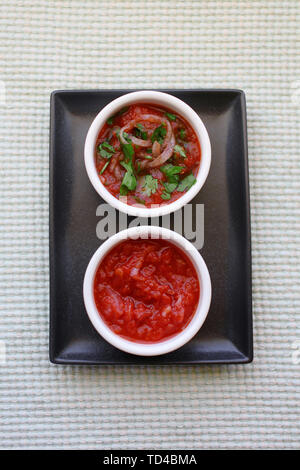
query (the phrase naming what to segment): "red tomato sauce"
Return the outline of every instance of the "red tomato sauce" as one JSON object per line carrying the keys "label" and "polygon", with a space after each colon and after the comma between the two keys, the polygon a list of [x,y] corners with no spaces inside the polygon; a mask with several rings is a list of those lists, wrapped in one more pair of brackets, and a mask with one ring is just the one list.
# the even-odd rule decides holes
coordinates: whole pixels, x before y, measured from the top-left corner
{"label": "red tomato sauce", "polygon": [[130,205],[138,205],[142,207],[148,207],[167,204],[181,197],[195,183],[200,164],[201,152],[199,141],[193,129],[182,117],[170,110],[148,104],[136,104],[125,108],[115,115],[110,117],[99,133],[96,144],[95,156],[97,170],[101,181],[112,195]]}
{"label": "red tomato sauce", "polygon": [[120,243],[109,252],[100,264],[97,270],[94,282],[94,295],[96,306],[100,315],[107,325],[117,334],[125,338],[139,342],[156,342],[174,335],[185,328],[195,313],[199,300],[200,290],[198,278],[194,267],[191,262],[182,251],[166,240],[145,240],[140,239],[136,240],[127,240]]}

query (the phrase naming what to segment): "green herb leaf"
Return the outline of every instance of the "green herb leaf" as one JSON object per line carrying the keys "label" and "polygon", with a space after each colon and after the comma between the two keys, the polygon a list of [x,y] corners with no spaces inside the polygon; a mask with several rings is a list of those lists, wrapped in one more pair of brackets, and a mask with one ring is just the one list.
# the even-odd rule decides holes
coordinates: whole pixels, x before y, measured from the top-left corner
{"label": "green herb leaf", "polygon": [[179,135],[180,139],[185,140],[186,136],[186,130],[182,128],[181,130],[180,128]]}
{"label": "green herb leaf", "polygon": [[165,191],[161,194],[161,198],[165,200],[169,200],[171,198],[171,194]]}
{"label": "green herb leaf", "polygon": [[168,182],[167,183],[163,183],[163,184],[165,188],[166,192],[171,193],[175,190],[178,184],[178,182],[171,182],[173,183]]}
{"label": "green herb leaf", "polygon": [[115,152],[116,152],[113,146],[112,146],[106,141],[105,141],[98,146],[98,150],[100,154],[101,157],[108,159],[110,159]]}
{"label": "green herb leaf", "polygon": [[124,161],[120,161],[120,163],[126,170],[130,172],[130,171],[133,172],[133,170],[131,162],[127,162],[123,160]]}
{"label": "green herb leaf", "polygon": [[116,115],[118,116],[123,114],[128,111],[129,107],[130,106],[126,106],[120,109]]}
{"label": "green herb leaf", "polygon": [[146,131],[144,130],[144,126],[141,124],[139,123],[136,125],[135,132],[136,137],[141,138],[143,140],[147,140],[148,136]]}
{"label": "green herb leaf", "polygon": [[[130,140],[128,133],[124,132],[123,131],[123,135],[124,139],[128,142],[126,143],[130,143],[131,142],[131,138]],[[119,135],[118,133],[118,137],[119,139]],[[119,140],[120,142],[120,139]]]}
{"label": "green herb leaf", "polygon": [[189,189],[196,183],[196,179],[192,173],[191,173],[182,180],[179,184],[177,188],[177,191],[183,192],[184,191],[187,189]]}
{"label": "green herb leaf", "polygon": [[102,147],[105,148],[113,153],[115,153],[115,150],[113,146],[106,141],[102,143]]}
{"label": "green herb leaf", "polygon": [[124,176],[122,181],[121,186],[126,186],[130,191],[135,189],[136,187],[136,178],[132,172],[128,171],[127,171]]}
{"label": "green herb leaf", "polygon": [[144,158],[150,160],[152,160],[154,158],[150,155],[145,155]]}
{"label": "green herb leaf", "polygon": [[157,191],[158,185],[158,180],[152,177],[152,175],[146,175],[145,178],[145,182],[143,186],[144,190],[146,193],[148,197],[149,197]]}
{"label": "green herb leaf", "polygon": [[131,142],[126,143],[128,144],[122,144],[121,146],[123,153],[125,157],[125,161],[129,162],[129,161],[131,162],[134,155],[134,150],[133,146]]}
{"label": "green herb leaf", "polygon": [[175,145],[174,148],[174,152],[177,153],[184,158],[186,158],[186,154],[183,148],[184,147],[182,147],[179,145]]}
{"label": "green herb leaf", "polygon": [[131,162],[127,163],[123,161],[121,161],[120,164],[127,170],[124,176],[120,187],[125,186],[129,189],[127,190],[134,190],[136,187],[137,182],[133,170],[132,164]]}
{"label": "green herb leaf", "polygon": [[163,183],[165,190],[162,196],[164,200],[165,199],[170,199],[170,197],[167,197],[167,193],[170,193],[174,191],[177,187],[179,180],[179,173],[181,172],[182,168],[181,166],[175,166],[171,164],[166,164],[159,169],[166,175],[167,179],[167,183]]}
{"label": "green herb leaf", "polygon": [[104,165],[100,172],[100,175],[102,175],[106,169],[110,162],[110,160],[108,160]]}
{"label": "green herb leaf", "polygon": [[128,142],[127,144],[122,144],[121,147],[125,157],[125,159],[119,163],[127,170],[125,174],[121,183],[120,191],[120,195],[126,195],[130,189],[130,191],[135,189],[137,184],[136,178],[134,173],[133,162],[134,149],[132,143]]}
{"label": "green herb leaf", "polygon": [[182,171],[183,167],[173,165],[170,163],[160,167],[160,171],[162,171],[166,176],[168,178],[171,176],[178,174]]}
{"label": "green herb leaf", "polygon": [[171,183],[175,183],[178,184],[179,180],[179,175],[177,174],[173,175],[171,175],[168,177],[168,181]]}
{"label": "green herb leaf", "polygon": [[156,141],[161,144],[163,143],[165,137],[167,132],[166,128],[162,125],[161,125],[155,129],[151,137],[152,144],[153,143]]}
{"label": "green herb leaf", "polygon": [[121,184],[120,189],[120,196],[126,196],[128,193],[128,188],[126,186],[122,186]]}
{"label": "green herb leaf", "polygon": [[168,118],[169,120],[174,121],[176,120],[176,116],[174,114],[166,112],[165,114]]}

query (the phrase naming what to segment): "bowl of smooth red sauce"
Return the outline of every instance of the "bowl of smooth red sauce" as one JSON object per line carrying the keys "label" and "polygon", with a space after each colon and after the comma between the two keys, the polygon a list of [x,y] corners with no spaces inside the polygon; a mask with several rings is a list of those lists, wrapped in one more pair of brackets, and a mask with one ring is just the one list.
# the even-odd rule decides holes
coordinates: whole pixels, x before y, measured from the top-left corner
{"label": "bowl of smooth red sauce", "polygon": [[140,91],[124,95],[109,104],[99,112],[89,129],[85,144],[85,163],[87,172],[93,186],[103,199],[117,209],[132,215],[143,217],[153,217],[170,213],[179,209],[196,195],[204,184],[209,171],[211,159],[211,149],[209,137],[203,122],[193,109],[180,99],[166,93],[151,91]]}
{"label": "bowl of smooth red sauce", "polygon": [[85,274],[83,291],[86,310],[91,321],[98,333],[111,344],[123,351],[137,355],[152,356],[164,354],[175,350],[187,343],[200,329],[207,315],[211,299],[211,285],[209,273],[204,261],[195,247],[182,236],[165,228],[146,226],[129,228],[113,236],[100,246],[91,259]]}

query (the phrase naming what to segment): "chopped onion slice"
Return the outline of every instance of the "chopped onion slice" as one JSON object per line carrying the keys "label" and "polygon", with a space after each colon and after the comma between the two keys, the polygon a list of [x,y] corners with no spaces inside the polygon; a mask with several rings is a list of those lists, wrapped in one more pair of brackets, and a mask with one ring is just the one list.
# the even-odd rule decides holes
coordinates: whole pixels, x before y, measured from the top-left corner
{"label": "chopped onion slice", "polygon": [[175,139],[173,134],[172,132],[171,138],[167,146],[161,154],[156,158],[152,161],[145,161],[145,160],[141,162],[141,167],[144,168],[155,168],[162,165],[172,156],[175,144]]}
{"label": "chopped onion slice", "polygon": [[148,147],[151,146],[151,142],[150,140],[146,140],[140,139],[134,136],[130,136],[130,138],[133,143],[134,144],[138,146],[144,147]]}
{"label": "chopped onion slice", "polygon": [[[128,143],[125,138],[123,134],[126,130],[130,130],[134,128],[140,120],[144,120],[143,119],[140,119],[136,120],[132,120],[127,123],[121,128],[119,136],[121,141],[124,145]],[[137,138],[134,136],[130,136],[131,141],[136,145],[143,147],[147,147],[151,146],[151,141],[149,140],[145,140]]]}
{"label": "chopped onion slice", "polygon": [[[149,160],[141,162],[141,168],[154,168],[160,166],[168,160],[172,155],[175,144],[175,138],[173,132],[172,127],[169,121],[162,117],[152,114],[144,114],[139,117],[139,119],[131,120],[121,128],[120,133],[120,139],[123,144],[126,144],[127,142],[123,134],[127,130],[129,131],[135,127],[138,123],[142,121],[149,122],[154,122],[166,125],[167,134],[161,146],[158,142],[154,142],[152,148],[156,152],[152,154],[156,157],[154,160],[150,161]],[[145,140],[139,139],[131,135],[130,138],[134,144],[144,147],[148,147],[152,145],[151,140]],[[163,150],[159,155],[158,150],[158,144],[159,146],[159,152],[161,149]]]}
{"label": "chopped onion slice", "polygon": [[152,153],[154,157],[158,157],[161,152],[161,146],[159,142],[155,141],[153,144],[152,149]]}
{"label": "chopped onion slice", "polygon": [[[126,144],[127,142],[123,134],[126,130],[129,131],[135,127],[136,127],[139,122],[155,122],[159,124],[163,123],[167,129],[167,133],[163,143],[163,148],[167,146],[167,144],[171,137],[172,132],[172,128],[170,122],[166,119],[162,117],[156,115],[150,114],[145,114],[136,119],[132,120],[127,123],[121,128],[120,133],[120,139],[123,144]],[[134,144],[143,147],[150,147],[152,144],[151,140],[145,140],[137,138],[134,136],[130,136],[130,138]]]}

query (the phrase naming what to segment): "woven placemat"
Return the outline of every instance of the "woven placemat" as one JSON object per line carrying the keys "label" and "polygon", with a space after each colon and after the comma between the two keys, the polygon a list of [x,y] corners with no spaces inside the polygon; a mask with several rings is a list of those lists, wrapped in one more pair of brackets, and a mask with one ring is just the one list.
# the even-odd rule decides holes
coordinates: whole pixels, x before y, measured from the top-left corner
{"label": "woven placemat", "polygon": [[[300,175],[299,152],[300,77],[297,41],[299,2],[295,1],[113,1],[56,1],[2,0],[0,36],[1,182],[0,254],[1,268],[0,361],[0,448],[107,448],[111,449],[160,448],[295,448],[299,446],[299,365],[300,359],[299,300],[299,179]],[[253,364],[243,366],[165,367],[64,367],[50,365],[48,358],[49,271],[48,258],[48,173],[49,95],[53,89],[110,88],[143,88],[161,88],[234,87],[244,89],[247,95],[252,226],[255,359]]]}

